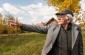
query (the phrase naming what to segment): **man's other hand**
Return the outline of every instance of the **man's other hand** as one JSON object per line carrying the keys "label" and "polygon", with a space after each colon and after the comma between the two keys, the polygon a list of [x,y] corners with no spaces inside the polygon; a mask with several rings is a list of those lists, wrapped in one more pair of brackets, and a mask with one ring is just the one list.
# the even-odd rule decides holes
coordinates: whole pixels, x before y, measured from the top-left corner
{"label": "man's other hand", "polygon": [[10,26],[22,26],[22,23],[19,22],[14,20],[9,20],[10,24]]}

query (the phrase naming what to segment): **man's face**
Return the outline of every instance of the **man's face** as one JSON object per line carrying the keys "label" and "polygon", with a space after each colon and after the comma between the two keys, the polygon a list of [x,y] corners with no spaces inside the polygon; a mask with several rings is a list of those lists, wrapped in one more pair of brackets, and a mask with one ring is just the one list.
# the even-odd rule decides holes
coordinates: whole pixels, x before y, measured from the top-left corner
{"label": "man's face", "polygon": [[68,18],[67,15],[57,15],[57,20],[59,25],[63,25],[69,23],[67,22]]}

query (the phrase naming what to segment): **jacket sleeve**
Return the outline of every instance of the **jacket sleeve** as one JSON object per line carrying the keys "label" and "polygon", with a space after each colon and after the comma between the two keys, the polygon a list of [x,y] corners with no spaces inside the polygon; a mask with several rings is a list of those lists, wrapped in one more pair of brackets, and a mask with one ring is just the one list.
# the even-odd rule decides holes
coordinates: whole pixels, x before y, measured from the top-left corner
{"label": "jacket sleeve", "polygon": [[46,34],[47,34],[48,30],[51,25],[46,26],[42,26],[32,25],[22,24],[21,28],[20,26],[21,30],[33,32],[36,32]]}
{"label": "jacket sleeve", "polygon": [[83,41],[81,31],[80,27],[79,29],[79,33],[78,37],[79,35],[79,40],[78,44],[79,48],[79,55],[84,55],[83,50]]}

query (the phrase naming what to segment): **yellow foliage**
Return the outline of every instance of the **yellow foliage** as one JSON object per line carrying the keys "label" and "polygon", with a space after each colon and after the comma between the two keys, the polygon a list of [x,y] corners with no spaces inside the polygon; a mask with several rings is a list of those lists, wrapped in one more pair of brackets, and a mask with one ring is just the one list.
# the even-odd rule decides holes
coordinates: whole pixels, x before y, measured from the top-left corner
{"label": "yellow foliage", "polygon": [[78,12],[80,9],[80,3],[79,5],[80,0],[46,0],[49,6],[54,6],[56,9],[56,11],[58,6],[59,10],[59,11],[66,10],[70,10],[74,12],[74,13],[78,13]]}
{"label": "yellow foliage", "polygon": [[2,17],[3,17],[1,13],[0,15],[0,25],[2,25]]}

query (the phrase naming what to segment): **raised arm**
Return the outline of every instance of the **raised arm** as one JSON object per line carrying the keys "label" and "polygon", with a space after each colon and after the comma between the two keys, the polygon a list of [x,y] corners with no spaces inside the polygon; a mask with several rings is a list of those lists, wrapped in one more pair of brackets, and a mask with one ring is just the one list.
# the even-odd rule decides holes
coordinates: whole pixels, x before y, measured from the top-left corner
{"label": "raised arm", "polygon": [[46,26],[42,26],[32,25],[23,24],[19,22],[11,20],[10,21],[12,26],[18,26],[22,29],[21,30],[33,32],[37,32],[40,33],[47,34],[48,30],[49,29],[51,25]]}
{"label": "raised arm", "polygon": [[47,34],[48,30],[49,29],[51,25],[47,26],[43,26],[31,25],[23,24],[20,26],[21,30],[33,32],[35,32]]}

